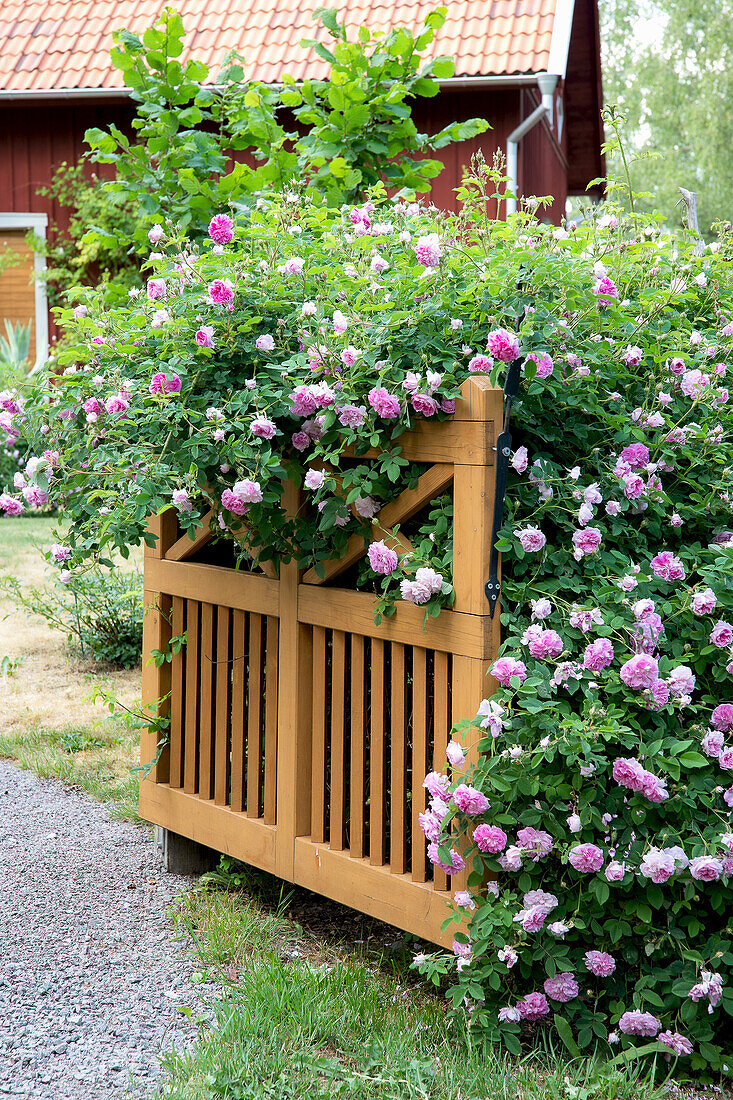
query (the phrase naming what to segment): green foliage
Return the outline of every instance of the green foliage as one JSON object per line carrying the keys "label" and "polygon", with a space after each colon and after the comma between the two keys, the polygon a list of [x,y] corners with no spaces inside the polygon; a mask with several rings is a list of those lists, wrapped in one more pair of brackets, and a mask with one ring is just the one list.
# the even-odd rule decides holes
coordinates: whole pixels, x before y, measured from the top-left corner
{"label": "green foliage", "polygon": [[58,580],[51,588],[35,586],[23,587],[14,576],[0,577],[0,592],[31,614],[40,616],[54,629],[61,630],[67,637],[70,646],[81,657],[123,668],[132,668],[139,664],[142,640],[142,615],[143,581],[141,573],[109,569],[94,569],[71,574],[66,581]]}
{"label": "green foliage", "polygon": [[4,388],[16,381],[18,376],[27,369],[30,351],[31,321],[24,325],[20,322],[14,323],[4,320],[5,336],[0,337],[0,385]]}
{"label": "green foliage", "polygon": [[49,186],[40,188],[37,193],[68,211],[68,227],[52,222],[47,238],[32,237],[34,248],[46,256],[47,266],[45,275],[49,305],[53,307],[62,303],[72,288],[97,284],[108,284],[110,296],[123,296],[139,274],[139,265],[132,252],[132,241],[137,218],[132,198],[121,191],[106,188],[96,174],[85,172],[83,164],[71,165],[63,161],[56,170]]}
{"label": "green foliage", "polygon": [[[124,30],[116,33],[112,58],[138,103],[133,142],[115,126],[86,132],[93,160],[114,165],[115,179],[101,188],[126,210],[132,201],[146,215],[134,233],[139,249],[147,244],[145,234],[151,222],[165,221],[201,237],[213,210],[228,206],[237,209],[255,193],[284,190],[296,181],[306,180],[315,195],[333,205],[355,200],[380,180],[397,189],[425,192],[443,165],[425,154],[486,130],[487,122],[476,119],[450,125],[432,137],[418,132],[411,117],[413,99],[438,93],[437,78],[450,75],[454,64],[446,57],[420,65],[420,56],[445,18],[444,8],[429,14],[417,39],[402,27],[378,37],[362,29],[357,43],[349,42],[333,8],[322,10],[320,20],[335,40],[332,49],[314,40],[304,42],[330,65],[329,80],[298,83],[284,73],[281,86],[247,83],[242,62],[233,54],[213,84],[206,65],[194,60],[180,64],[185,31],[181,17],[170,9],[140,38]],[[257,164],[229,163],[230,154],[249,150]]]}
{"label": "green foliage", "polygon": [[[679,185],[699,193],[700,226],[707,239],[713,239],[713,223],[731,214],[733,162],[728,105],[733,94],[733,73],[729,62],[730,30],[733,8],[730,0],[609,0],[601,5],[604,99],[617,104],[627,118],[626,137],[632,147],[647,156],[632,172],[634,189],[646,192],[637,205],[646,212],[660,210],[667,224],[673,225],[679,222]],[[621,161],[617,151],[610,158],[611,172],[620,171]]]}

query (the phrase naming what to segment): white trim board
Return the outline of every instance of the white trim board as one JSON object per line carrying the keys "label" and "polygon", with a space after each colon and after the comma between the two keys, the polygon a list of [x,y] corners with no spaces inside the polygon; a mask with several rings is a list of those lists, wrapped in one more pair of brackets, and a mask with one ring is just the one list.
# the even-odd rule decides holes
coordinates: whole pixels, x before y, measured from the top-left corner
{"label": "white trim board", "polygon": [[565,80],[566,75],[575,4],[575,0],[556,0],[556,4],[552,35],[547,69],[549,73],[556,74]]}
{"label": "white trim board", "polygon": [[[41,366],[48,359],[49,345],[48,322],[48,307],[45,281],[41,276],[46,268],[46,256],[36,251],[34,256],[35,284],[35,319],[36,367]],[[0,212],[0,231],[4,229],[32,229],[37,235],[45,240],[48,221],[47,214],[27,212]]]}

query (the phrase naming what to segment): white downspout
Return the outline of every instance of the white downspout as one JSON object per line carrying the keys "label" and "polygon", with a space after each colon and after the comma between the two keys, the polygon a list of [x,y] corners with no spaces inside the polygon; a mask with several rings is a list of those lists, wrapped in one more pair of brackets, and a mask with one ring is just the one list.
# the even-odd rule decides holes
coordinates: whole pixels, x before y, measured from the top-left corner
{"label": "white downspout", "polygon": [[507,140],[507,172],[508,180],[506,192],[506,211],[507,217],[516,212],[517,207],[518,175],[518,146],[521,139],[544,117],[548,117],[552,123],[553,111],[553,94],[558,81],[558,75],[543,73],[536,77],[542,100],[541,104],[517,127],[512,131]]}

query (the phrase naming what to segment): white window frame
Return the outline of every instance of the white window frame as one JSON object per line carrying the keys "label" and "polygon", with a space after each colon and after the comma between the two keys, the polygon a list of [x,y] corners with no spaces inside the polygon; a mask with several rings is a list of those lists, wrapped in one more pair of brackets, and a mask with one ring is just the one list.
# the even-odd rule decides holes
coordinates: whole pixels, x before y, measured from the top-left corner
{"label": "white window frame", "polygon": [[[42,276],[46,269],[46,258],[43,253],[35,252],[34,257],[35,285],[35,323],[36,367],[43,365],[49,356],[48,307],[45,281]],[[33,230],[36,235],[45,240],[49,217],[44,213],[18,212],[0,212],[0,231],[11,229],[24,229]]]}

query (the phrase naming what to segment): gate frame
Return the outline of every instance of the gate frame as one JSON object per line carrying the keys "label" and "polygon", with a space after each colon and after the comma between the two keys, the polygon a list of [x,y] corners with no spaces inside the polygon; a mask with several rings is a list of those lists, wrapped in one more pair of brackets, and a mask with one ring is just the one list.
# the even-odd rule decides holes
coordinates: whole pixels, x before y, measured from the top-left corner
{"label": "gate frame", "polygon": [[[423,626],[424,609],[400,603],[394,616],[374,625],[372,595],[322,586],[312,570],[302,573],[294,560],[281,565],[279,580],[266,564],[261,576],[184,560],[210,539],[206,516],[195,539],[178,537],[176,511],[168,508],[149,522],[157,544],[144,550],[143,705],[148,705],[172,692],[172,665],[157,666],[145,656],[155,649],[165,651],[172,634],[172,595],[236,608],[278,619],[276,813],[270,822],[170,786],[170,747],[140,784],[140,816],[159,826],[355,908],[430,941],[447,945],[453,934],[440,931],[453,890],[465,888],[466,872],[450,880],[450,891],[412,880],[410,873],[392,873],[388,864],[380,865],[311,839],[313,626],[321,626],[453,654],[452,722],[475,716],[480,701],[495,689],[486,669],[497,653],[500,637],[499,614],[492,621],[483,588],[488,572],[495,486],[495,442],[503,419],[503,393],[484,376],[473,376],[464,383],[454,417],[439,423],[421,422],[398,439],[404,458],[438,465],[435,483],[445,485],[448,465],[453,467],[454,513],[454,606]],[[300,502],[300,489],[289,481],[283,492],[283,508],[292,515]],[[141,739],[141,762],[155,758],[156,735],[144,729]],[[475,744],[466,746],[467,768],[476,758]],[[413,789],[413,796],[425,806],[425,791]]]}

